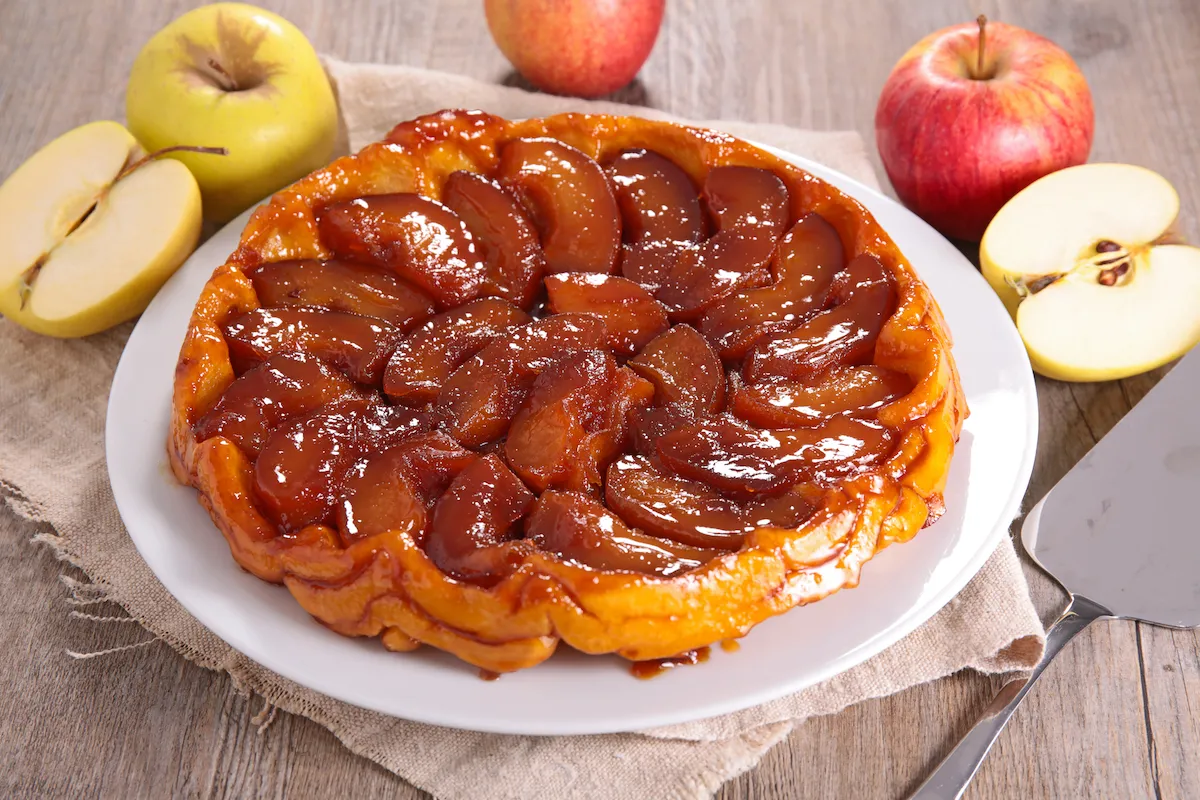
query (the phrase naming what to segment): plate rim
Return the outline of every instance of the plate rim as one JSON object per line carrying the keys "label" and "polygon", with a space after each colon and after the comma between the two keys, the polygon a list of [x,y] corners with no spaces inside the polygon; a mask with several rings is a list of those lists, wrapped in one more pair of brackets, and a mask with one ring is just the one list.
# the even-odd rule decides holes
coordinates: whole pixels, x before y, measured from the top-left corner
{"label": "plate rim", "polygon": [[[993,531],[979,537],[979,543],[956,574],[944,581],[940,590],[910,608],[884,635],[876,634],[865,643],[794,680],[777,681],[755,691],[741,693],[721,701],[706,701],[700,711],[670,710],[640,715],[634,723],[596,724],[590,720],[517,719],[473,721],[455,715],[399,714],[312,685],[311,674],[286,660],[230,640],[219,624],[214,626],[203,608],[195,608],[162,579],[133,531],[138,525],[131,525],[133,496],[126,494],[120,466],[114,471],[114,455],[122,445],[121,431],[115,430],[113,406],[120,398],[134,368],[126,361],[127,345],[115,371],[106,408],[105,432],[106,460],[115,503],[138,553],[168,592],[195,619],[234,650],[274,673],[316,692],[348,704],[399,719],[445,727],[491,733],[522,735],[572,735],[618,733],[679,724],[735,712],[800,691],[855,667],[892,646],[924,624],[964,588],[984,566],[1017,516],[1034,466],[1039,430],[1037,397],[1031,365],[1014,327],[1007,335],[1016,340],[1023,367],[1022,376],[1027,420],[1024,454]],[[813,160],[761,142],[746,141],[829,182],[874,215],[863,198],[894,208],[931,235],[941,237],[926,222],[880,191],[848,175]],[[244,227],[253,207],[215,233],[210,241],[232,226]],[[984,279],[960,252],[959,257],[981,283]],[[129,338],[136,337],[143,322],[140,318]],[[151,303],[150,309],[166,295],[162,291]],[[186,261],[176,275],[188,269]]]}

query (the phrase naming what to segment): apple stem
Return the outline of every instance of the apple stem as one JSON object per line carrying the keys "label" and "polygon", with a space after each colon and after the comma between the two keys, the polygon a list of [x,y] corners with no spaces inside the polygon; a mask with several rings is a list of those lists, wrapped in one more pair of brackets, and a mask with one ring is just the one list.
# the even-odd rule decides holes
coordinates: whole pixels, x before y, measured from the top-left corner
{"label": "apple stem", "polygon": [[207,60],[208,67],[216,74],[215,77],[223,90],[227,92],[234,92],[240,90],[237,82],[233,77],[215,58],[209,57]]}
{"label": "apple stem", "polygon": [[979,32],[975,75],[973,77],[977,80],[982,80],[985,78],[984,71],[984,66],[986,47],[986,34],[987,18],[985,14],[980,14],[977,19],[978,28]]}
{"label": "apple stem", "polygon": [[113,182],[114,184],[137,169],[162,156],[174,152],[191,152],[216,155],[228,155],[228,149],[223,147],[208,147],[185,145],[177,145],[163,148],[150,153],[122,169]]}

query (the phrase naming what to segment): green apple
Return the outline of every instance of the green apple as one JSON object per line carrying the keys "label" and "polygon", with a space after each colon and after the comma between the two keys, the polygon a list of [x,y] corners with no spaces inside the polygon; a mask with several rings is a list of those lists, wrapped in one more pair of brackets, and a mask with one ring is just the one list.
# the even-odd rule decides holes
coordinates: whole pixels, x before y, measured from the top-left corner
{"label": "green apple", "polygon": [[1150,370],[1183,355],[1200,339],[1200,248],[1166,243],[1167,234],[1179,211],[1179,197],[1167,179],[1147,169],[1125,164],[1089,164],[1062,170],[1043,177],[1013,197],[992,220],[981,241],[980,258],[983,274],[1011,312],[1037,373],[1067,381],[1093,381],[1117,379]]}
{"label": "green apple", "polygon": [[333,93],[313,46],[295,26],[275,14],[241,3],[214,3],[183,14],[152,37],[134,61],[126,94],[126,116],[131,133],[150,151],[183,144],[225,147],[229,153],[223,159],[185,152],[172,155],[189,167],[200,185],[206,218],[225,223],[252,204],[329,162],[337,130],[337,111]]}
{"label": "green apple", "polygon": [[194,248],[201,229],[201,197],[196,181],[184,165],[174,160],[144,160],[137,140],[119,123],[106,121],[87,124],[63,134],[30,157],[0,187],[0,314],[36,332],[63,338],[93,334],[138,315]]}

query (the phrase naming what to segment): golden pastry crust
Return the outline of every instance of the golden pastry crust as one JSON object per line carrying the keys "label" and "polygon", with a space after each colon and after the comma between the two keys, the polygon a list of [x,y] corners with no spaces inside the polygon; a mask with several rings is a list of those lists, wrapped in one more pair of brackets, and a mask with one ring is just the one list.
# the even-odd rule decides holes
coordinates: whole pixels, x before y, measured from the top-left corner
{"label": "golden pastry crust", "polygon": [[[304,609],[333,630],[350,636],[380,636],[388,649],[405,651],[426,643],[489,671],[505,672],[535,665],[551,655],[560,641],[586,653],[614,653],[635,660],[661,658],[744,634],[764,619],[857,584],[863,564],[887,544],[906,541],[943,510],[942,496],[954,446],[968,410],[951,353],[951,339],[938,306],[893,242],[860,204],[816,177],[744,141],[709,130],[626,117],[570,114],[515,123],[479,112],[446,111],[401,124],[387,138],[306,177],[255,211],[234,254],[213,274],[195,308],[176,370],[169,451],[176,477],[196,489],[239,564],[263,580],[284,584]],[[260,306],[245,269],[264,262],[333,256],[319,240],[314,211],[332,202],[368,195],[413,191],[438,200],[447,176],[457,170],[488,172],[496,166],[498,145],[523,137],[549,137],[566,142],[599,161],[636,146],[667,154],[699,184],[715,165],[743,165],[767,168],[783,179],[790,193],[791,219],[815,210],[837,229],[848,255],[874,254],[895,277],[899,301],[877,340],[874,363],[910,375],[913,391],[879,410],[879,421],[897,433],[898,448],[884,465],[824,492],[819,510],[799,529],[758,528],[739,549],[674,578],[599,571],[539,551],[529,554],[514,572],[489,589],[456,580],[440,571],[408,534],[391,530],[344,547],[333,528],[315,524],[286,536],[261,514],[254,499],[251,461],[236,445],[220,436],[197,443],[191,427],[219,398],[235,377],[221,327],[227,318]]]}

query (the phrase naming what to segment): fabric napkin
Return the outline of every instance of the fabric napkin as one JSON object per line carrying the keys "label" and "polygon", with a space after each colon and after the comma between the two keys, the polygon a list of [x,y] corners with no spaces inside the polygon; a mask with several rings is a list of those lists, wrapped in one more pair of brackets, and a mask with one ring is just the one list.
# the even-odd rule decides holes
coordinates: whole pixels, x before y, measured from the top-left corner
{"label": "fabric napkin", "polygon": [[[927,623],[887,651],[826,682],[781,699],[729,715],[640,733],[563,737],[504,736],[447,729],[395,719],[333,700],[271,673],[235,651],[203,627],[167,593],[137,554],[114,505],[105,465],[104,424],[108,389],[131,324],[84,340],[62,341],[34,335],[5,320],[0,323],[0,493],[17,513],[31,523],[30,534],[89,575],[92,585],[70,584],[77,600],[111,599],[186,658],[210,669],[228,671],[238,686],[287,711],[309,717],[330,729],[347,747],[444,800],[483,798],[706,798],[727,780],[750,768],[807,716],[832,713],[859,701],[888,694],[968,668],[993,674],[1030,669],[1041,655],[1043,633],[1012,545],[1007,536],[970,584]],[[411,68],[352,64],[326,59],[326,67],[337,89],[343,121],[342,142],[352,151],[383,136],[395,122],[447,107],[479,108],[513,118],[583,110],[667,117],[651,109],[544,95]],[[813,158],[871,185],[877,185],[859,137],[855,133],[801,131],[784,127],[720,121],[701,123]]]}

